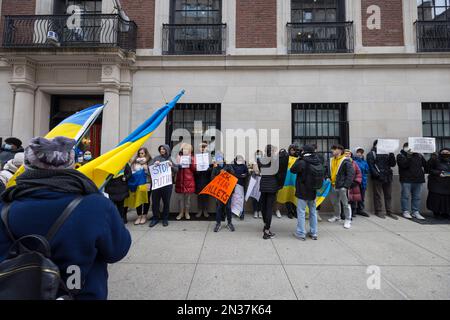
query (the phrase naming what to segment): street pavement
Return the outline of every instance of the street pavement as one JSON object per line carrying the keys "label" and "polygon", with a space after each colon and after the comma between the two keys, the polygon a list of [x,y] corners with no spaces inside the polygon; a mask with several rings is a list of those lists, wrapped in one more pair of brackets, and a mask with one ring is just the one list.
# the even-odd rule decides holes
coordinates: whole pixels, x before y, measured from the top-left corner
{"label": "street pavement", "polygon": [[309,240],[302,242],[292,236],[297,222],[284,216],[280,219],[273,217],[272,230],[277,236],[271,240],[262,240],[262,221],[248,214],[245,221],[233,220],[237,231],[231,232],[224,226],[218,234],[213,232],[215,222],[209,221],[185,221],[170,221],[170,225],[165,228],[160,224],[151,229],[147,225],[133,226],[134,213],[130,213],[128,226],[134,242],[127,257],[119,263],[109,266],[109,299],[158,300],[174,299],[179,300],[214,299],[250,300],[341,299],[450,299],[450,224],[423,225],[401,218],[397,222],[389,218],[383,220],[373,216],[369,218],[356,217],[351,230],[345,230],[340,222],[332,224],[325,220],[331,215],[322,213],[324,221],[319,223],[319,241]]}

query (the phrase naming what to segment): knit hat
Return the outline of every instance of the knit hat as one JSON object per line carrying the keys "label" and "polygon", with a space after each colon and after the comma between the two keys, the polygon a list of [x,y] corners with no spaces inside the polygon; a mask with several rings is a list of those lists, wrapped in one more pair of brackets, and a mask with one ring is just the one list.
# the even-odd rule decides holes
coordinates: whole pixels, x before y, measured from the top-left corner
{"label": "knit hat", "polygon": [[18,152],[20,153],[16,153],[12,162],[17,168],[23,165],[24,161],[24,153],[22,152]]}
{"label": "knit hat", "polygon": [[315,149],[312,145],[304,145],[303,148],[302,147],[304,153],[312,153],[316,150]]}
{"label": "knit hat", "polygon": [[26,168],[37,169],[67,169],[72,168],[75,162],[75,153],[73,149],[76,143],[75,140],[60,136],[53,139],[48,139],[41,137],[37,137],[32,139],[29,145],[25,150],[25,157],[24,161]]}
{"label": "knit hat", "polygon": [[19,139],[14,137],[10,137],[4,140],[5,143],[13,145],[17,147],[18,148],[20,148],[22,145],[22,141]]}

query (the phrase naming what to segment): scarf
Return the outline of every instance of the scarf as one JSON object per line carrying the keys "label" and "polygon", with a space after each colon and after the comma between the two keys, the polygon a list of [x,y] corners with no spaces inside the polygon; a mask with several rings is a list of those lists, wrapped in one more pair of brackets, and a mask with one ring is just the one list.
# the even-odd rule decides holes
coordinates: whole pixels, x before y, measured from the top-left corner
{"label": "scarf", "polygon": [[19,198],[22,198],[34,192],[35,191],[44,189],[49,191],[74,194],[86,195],[96,193],[100,192],[99,191],[95,184],[88,178],[76,170],[72,169],[66,169],[62,170],[56,169],[27,169],[24,173],[19,176],[16,181],[16,186],[7,189],[1,196],[2,200],[6,202],[11,202]]}
{"label": "scarf", "polygon": [[331,160],[331,164],[330,168],[331,174],[331,181],[333,186],[335,186],[337,175],[340,167],[342,163],[346,158],[345,155],[342,155],[338,157],[333,157]]}

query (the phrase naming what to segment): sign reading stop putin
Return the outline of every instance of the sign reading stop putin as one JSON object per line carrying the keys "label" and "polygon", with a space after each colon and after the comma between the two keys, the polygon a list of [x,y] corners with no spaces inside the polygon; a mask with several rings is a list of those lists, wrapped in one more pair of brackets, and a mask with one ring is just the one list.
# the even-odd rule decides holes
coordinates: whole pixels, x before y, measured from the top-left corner
{"label": "sign reading stop putin", "polygon": [[227,172],[222,171],[219,175],[212,180],[199,194],[206,194],[211,196],[217,199],[223,203],[223,205],[227,203],[238,181],[238,179],[232,175]]}

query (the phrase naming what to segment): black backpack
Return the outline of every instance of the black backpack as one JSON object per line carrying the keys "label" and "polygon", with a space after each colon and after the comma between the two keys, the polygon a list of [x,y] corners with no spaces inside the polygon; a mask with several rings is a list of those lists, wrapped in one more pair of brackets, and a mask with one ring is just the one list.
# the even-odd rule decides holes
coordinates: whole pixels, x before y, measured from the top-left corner
{"label": "black backpack", "polygon": [[305,181],[306,186],[309,188],[316,190],[320,189],[322,187],[324,179],[325,179],[325,170],[324,166],[320,163],[317,164],[307,163]]}
{"label": "black backpack", "polygon": [[[6,232],[13,242],[8,255],[7,259],[0,263],[0,300],[57,300],[59,290],[65,291],[71,300],[71,295],[63,281],[58,267],[51,259],[51,248],[49,244],[60,228],[67,219],[82,200],[81,196],[71,201],[50,229],[46,237],[35,234],[24,236],[16,240],[8,226],[8,217],[11,203],[4,205],[1,213],[1,217],[6,229]],[[36,249],[31,250],[26,247],[32,245]]]}

